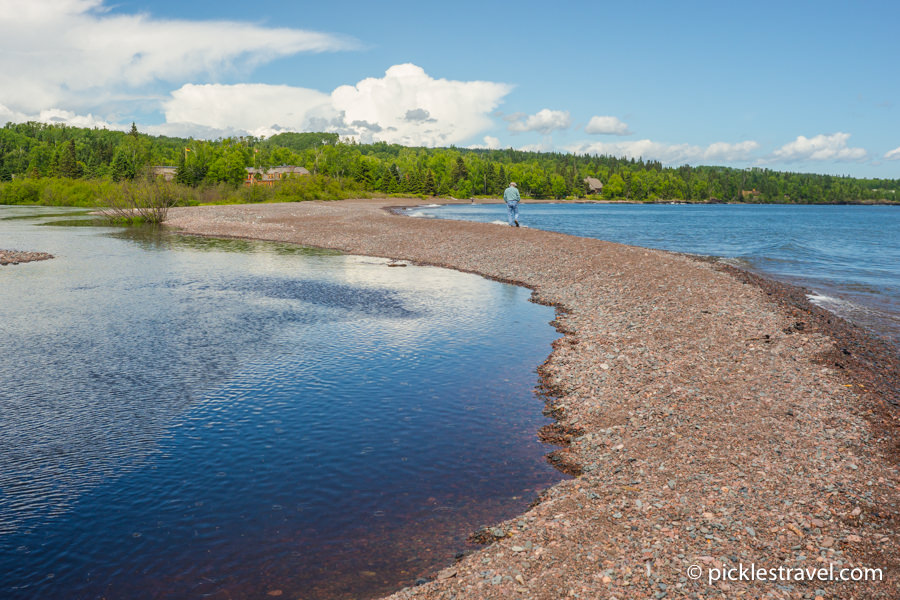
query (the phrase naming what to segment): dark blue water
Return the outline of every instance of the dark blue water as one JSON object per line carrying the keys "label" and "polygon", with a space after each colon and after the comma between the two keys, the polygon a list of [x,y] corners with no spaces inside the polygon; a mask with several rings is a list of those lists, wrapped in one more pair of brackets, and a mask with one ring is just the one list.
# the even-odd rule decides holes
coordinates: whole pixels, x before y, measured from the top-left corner
{"label": "dark blue water", "polygon": [[0,268],[0,575],[0,598],[101,598],[267,597],[268,592],[303,598],[366,597],[409,583],[430,567],[450,562],[472,529],[522,512],[539,490],[562,478],[543,458],[550,449],[536,440],[543,403],[534,393],[537,367],[551,351],[553,309],[529,303],[527,290],[437,268],[389,268],[384,260],[317,252],[284,245],[180,237],[147,230],[37,226],[34,219],[2,219],[41,212],[37,209],[0,208],[0,247],[51,252],[53,260]]}
{"label": "dark blue water", "polygon": [[[731,259],[739,266],[810,288],[812,301],[900,345],[900,207],[888,206],[774,205],[668,205],[586,204],[529,204],[521,206],[520,221],[525,226],[634,245]],[[501,204],[420,207],[409,212],[416,216],[481,221],[506,225],[506,208]]]}

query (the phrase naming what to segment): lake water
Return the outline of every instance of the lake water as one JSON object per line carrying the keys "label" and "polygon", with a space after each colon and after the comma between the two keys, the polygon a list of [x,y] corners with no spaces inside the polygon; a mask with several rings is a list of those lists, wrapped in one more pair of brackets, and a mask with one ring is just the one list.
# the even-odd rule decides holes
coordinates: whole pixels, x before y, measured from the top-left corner
{"label": "lake water", "polygon": [[544,460],[551,448],[536,441],[537,430],[545,424],[535,368],[551,353],[553,309],[529,303],[530,291],[443,269],[419,267],[389,268],[386,261],[275,244],[190,238],[143,229],[38,226],[53,210],[0,207],[0,247],[54,253],[52,260],[0,268],[0,569],[0,598],[57,598],[288,597],[317,598],[368,597],[409,584],[433,566],[449,564],[473,529],[522,513],[540,490],[564,478]]}
{"label": "lake water", "polygon": [[[814,302],[900,346],[900,206],[776,205],[651,205],[582,203],[577,204],[526,204],[521,206],[520,221],[524,226],[633,245],[726,258],[744,268],[809,288]],[[417,207],[409,212],[414,216],[491,222],[506,226],[506,209],[502,204]]]}

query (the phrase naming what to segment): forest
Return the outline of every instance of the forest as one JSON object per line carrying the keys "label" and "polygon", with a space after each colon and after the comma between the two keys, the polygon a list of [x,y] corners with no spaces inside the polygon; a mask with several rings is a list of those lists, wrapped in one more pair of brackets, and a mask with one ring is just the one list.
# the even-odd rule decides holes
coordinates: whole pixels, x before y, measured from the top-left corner
{"label": "forest", "polygon": [[[602,193],[591,198],[637,202],[859,203],[898,202],[900,179],[866,179],[829,175],[775,171],[757,167],[742,169],[718,166],[691,166],[667,167],[658,162],[616,157],[513,150],[408,147],[384,143],[360,144],[333,133],[282,133],[268,138],[236,137],[210,141],[142,134],[133,124],[130,132],[29,122],[6,124],[0,131],[0,204],[28,203],[89,205],[98,188],[148,175],[154,165],[177,167],[175,181],[197,191],[195,201],[252,201],[350,197],[354,195],[388,195],[456,197],[498,197],[509,181],[516,181],[524,197],[539,199],[578,199],[590,196],[584,179],[591,176],[603,182]],[[292,198],[289,190],[261,192],[243,189],[248,167],[265,168],[279,165],[301,165],[310,171],[309,182],[289,188],[303,197]]]}

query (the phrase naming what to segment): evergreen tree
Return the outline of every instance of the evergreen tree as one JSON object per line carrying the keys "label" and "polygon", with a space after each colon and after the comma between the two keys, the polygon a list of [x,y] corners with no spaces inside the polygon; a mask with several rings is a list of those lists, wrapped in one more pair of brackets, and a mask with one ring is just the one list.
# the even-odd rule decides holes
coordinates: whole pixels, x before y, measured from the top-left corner
{"label": "evergreen tree", "polygon": [[435,196],[437,192],[437,187],[434,176],[434,173],[429,169],[424,179],[423,186],[423,193],[424,193],[430,196]]}
{"label": "evergreen tree", "polygon": [[457,156],[456,160],[451,170],[450,179],[451,177],[451,184],[455,187],[459,182],[468,178],[469,173],[462,156]]}
{"label": "evergreen tree", "polygon": [[81,170],[76,157],[75,140],[69,140],[69,142],[63,145],[59,153],[57,168],[57,172],[60,177],[69,178],[77,178],[81,176]]}

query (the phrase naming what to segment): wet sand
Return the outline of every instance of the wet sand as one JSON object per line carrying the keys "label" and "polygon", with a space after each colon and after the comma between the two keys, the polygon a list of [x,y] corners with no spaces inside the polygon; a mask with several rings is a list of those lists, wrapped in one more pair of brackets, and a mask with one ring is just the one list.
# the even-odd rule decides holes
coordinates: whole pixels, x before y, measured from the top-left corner
{"label": "wet sand", "polygon": [[[543,385],[555,395],[549,408],[558,423],[544,437],[568,444],[550,456],[553,464],[578,476],[548,489],[527,513],[482,532],[486,547],[427,577],[430,582],[399,591],[390,598],[811,598],[900,598],[898,394],[900,379],[896,350],[809,303],[799,289],[716,264],[681,255],[547,232],[489,224],[407,218],[385,209],[405,202],[393,199],[172,209],[167,223],[187,233],[283,241],[456,269],[532,288],[535,301],[559,307],[556,327],[565,334],[540,369]],[[754,564],[769,581],[711,581],[721,570]],[[827,579],[863,574],[853,568],[881,569],[882,580],[837,582]]]}

